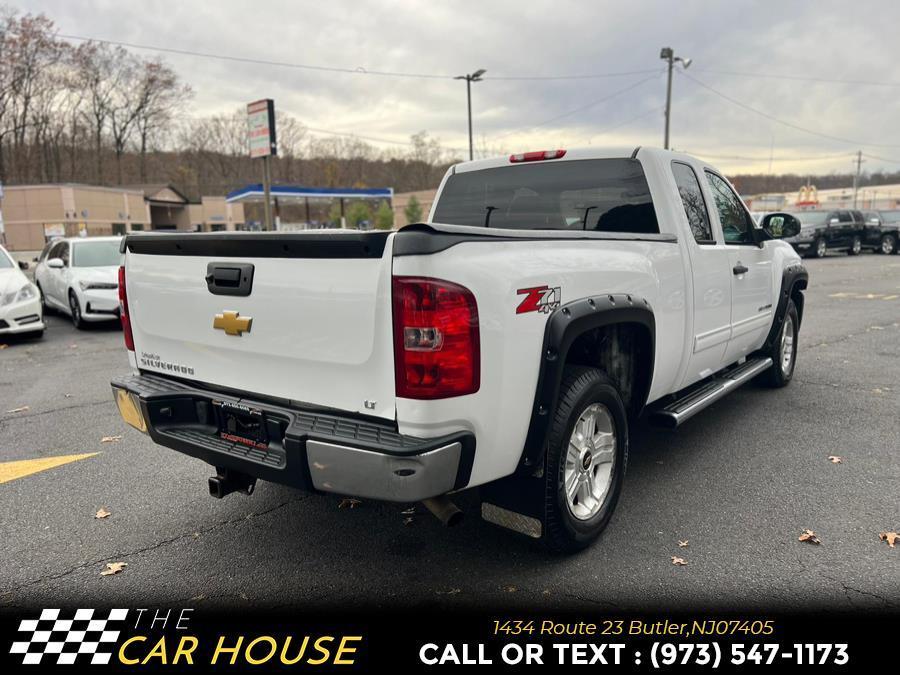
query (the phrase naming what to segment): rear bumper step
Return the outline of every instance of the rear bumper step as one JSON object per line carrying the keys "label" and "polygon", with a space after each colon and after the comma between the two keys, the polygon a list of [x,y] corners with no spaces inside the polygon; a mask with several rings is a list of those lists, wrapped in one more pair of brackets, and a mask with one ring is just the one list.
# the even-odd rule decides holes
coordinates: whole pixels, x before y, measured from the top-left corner
{"label": "rear bumper step", "polygon": [[675,428],[701,411],[771,367],[772,359],[768,357],[749,359],[742,364],[689,390],[677,399],[660,408],[651,411],[647,420],[653,425],[668,428]]}
{"label": "rear bumper step", "polygon": [[[132,374],[111,381],[113,393],[123,419],[131,425],[149,434],[155,443],[203,460],[217,468],[302,489],[397,502],[413,502],[461,489],[468,484],[474,459],[475,439],[469,432],[427,439],[401,435],[388,424],[316,411],[254,398],[243,398],[156,375]],[[220,434],[215,408],[223,403],[231,409],[251,409],[264,414],[267,442],[252,445]]]}

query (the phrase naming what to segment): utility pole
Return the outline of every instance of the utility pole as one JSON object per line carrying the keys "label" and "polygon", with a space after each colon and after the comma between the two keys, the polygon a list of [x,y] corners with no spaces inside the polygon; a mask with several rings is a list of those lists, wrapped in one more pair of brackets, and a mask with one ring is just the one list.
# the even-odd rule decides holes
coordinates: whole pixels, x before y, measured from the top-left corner
{"label": "utility pole", "polygon": [[681,62],[685,70],[690,66],[692,59],[688,58],[676,57],[674,51],[671,47],[665,47],[661,49],[660,58],[667,61],[667,85],[665,115],[664,148],[669,150],[670,132],[672,79],[675,62]]}
{"label": "utility pole", "polygon": [[861,171],[861,165],[863,162],[861,150],[857,152],[856,165],[856,171],[854,175],[853,186],[853,209],[857,208],[859,182]]}
{"label": "utility pole", "polygon": [[471,92],[471,86],[472,82],[477,82],[482,81],[482,75],[487,71],[483,69],[479,69],[473,73],[455,77],[454,79],[461,80],[465,80],[467,85],[468,128],[469,148],[469,161],[473,160],[474,156],[473,147],[473,132],[472,115]]}
{"label": "utility pole", "polygon": [[263,156],[264,170],[264,179],[263,183],[264,191],[264,216],[263,231],[273,231],[271,195],[271,178],[270,155]]}

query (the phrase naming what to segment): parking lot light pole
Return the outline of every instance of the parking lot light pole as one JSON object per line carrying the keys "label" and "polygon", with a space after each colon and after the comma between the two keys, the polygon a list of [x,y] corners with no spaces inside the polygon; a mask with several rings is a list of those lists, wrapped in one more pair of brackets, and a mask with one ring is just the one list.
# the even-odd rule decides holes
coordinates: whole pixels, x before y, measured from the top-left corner
{"label": "parking lot light pole", "polygon": [[479,69],[473,73],[455,77],[454,79],[461,80],[465,80],[467,84],[468,125],[469,147],[469,161],[473,160],[474,156],[473,149],[472,105],[471,104],[471,83],[482,81],[482,75],[487,71],[484,69]]}
{"label": "parking lot light pole", "polygon": [[689,58],[675,57],[672,47],[665,47],[661,49],[660,58],[667,61],[667,86],[665,114],[664,148],[669,150],[671,106],[672,79],[674,64],[681,61],[684,69],[688,68],[693,60]]}

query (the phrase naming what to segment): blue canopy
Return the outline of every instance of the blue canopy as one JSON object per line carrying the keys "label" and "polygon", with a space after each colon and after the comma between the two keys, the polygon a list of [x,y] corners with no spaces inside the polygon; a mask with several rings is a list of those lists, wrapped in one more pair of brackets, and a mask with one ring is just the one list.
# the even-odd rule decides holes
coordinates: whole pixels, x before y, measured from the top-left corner
{"label": "blue canopy", "polygon": [[[273,198],[289,199],[306,198],[338,199],[342,198],[381,199],[393,199],[393,188],[324,188],[282,185],[275,185],[271,187],[270,193]],[[262,184],[252,184],[228,193],[226,199],[229,203],[261,198],[265,196]]]}

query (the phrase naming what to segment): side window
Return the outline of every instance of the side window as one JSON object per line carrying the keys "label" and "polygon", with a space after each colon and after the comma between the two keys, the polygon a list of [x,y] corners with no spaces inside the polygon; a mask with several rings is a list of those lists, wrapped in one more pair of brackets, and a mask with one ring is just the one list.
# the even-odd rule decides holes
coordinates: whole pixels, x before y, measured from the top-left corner
{"label": "side window", "polygon": [[48,259],[56,258],[60,257],[62,246],[62,241],[52,245],[49,250],[47,256]]}
{"label": "side window", "polygon": [[848,211],[841,211],[838,213],[839,223],[852,223],[853,219],[851,213]]}
{"label": "side window", "polygon": [[679,162],[672,162],[672,171],[681,199],[685,213],[695,239],[699,243],[715,243],[711,228],[708,212],[702,192],[699,181],[694,171],[689,165]]}
{"label": "side window", "polygon": [[705,172],[714,197],[726,244],[751,244],[755,243],[753,236],[753,223],[740,198],[730,187],[724,179],[709,171]]}
{"label": "side window", "polygon": [[65,265],[68,266],[69,262],[69,245],[67,242],[63,242],[60,244],[60,248],[58,252],[58,256],[62,259]]}

